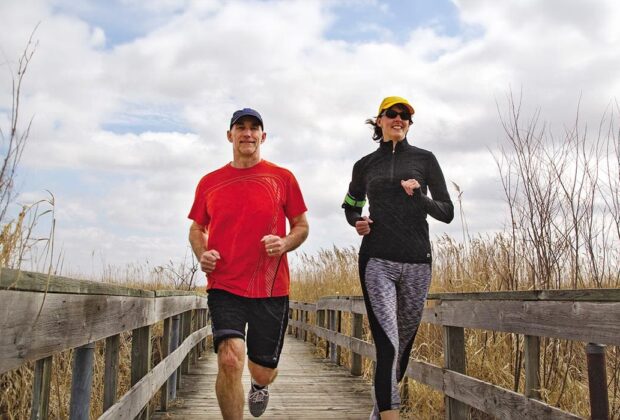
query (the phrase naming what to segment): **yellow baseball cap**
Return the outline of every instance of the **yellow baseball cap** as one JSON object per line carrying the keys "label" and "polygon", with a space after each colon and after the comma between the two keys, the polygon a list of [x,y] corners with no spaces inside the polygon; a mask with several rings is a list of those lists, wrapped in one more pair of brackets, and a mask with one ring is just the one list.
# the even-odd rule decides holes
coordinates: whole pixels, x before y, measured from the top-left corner
{"label": "yellow baseball cap", "polygon": [[402,104],[411,112],[412,116],[415,112],[415,111],[411,104],[404,98],[397,96],[391,96],[383,99],[380,105],[377,115],[381,114],[383,110],[387,109],[397,104]]}

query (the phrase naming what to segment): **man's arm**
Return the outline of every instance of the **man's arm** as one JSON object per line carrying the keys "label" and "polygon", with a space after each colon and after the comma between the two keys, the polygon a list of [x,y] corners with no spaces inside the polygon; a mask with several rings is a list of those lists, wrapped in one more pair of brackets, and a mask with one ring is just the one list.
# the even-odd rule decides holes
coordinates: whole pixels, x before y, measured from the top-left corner
{"label": "man's arm", "polygon": [[189,231],[189,241],[193,251],[200,264],[202,271],[208,274],[212,272],[216,267],[216,263],[220,258],[219,252],[216,250],[207,250],[206,245],[207,244],[208,232],[205,226],[200,225],[193,221]]}
{"label": "man's arm", "polygon": [[282,238],[275,235],[266,235],[261,240],[264,244],[266,253],[272,257],[276,257],[293,250],[300,246],[304,242],[308,235],[309,231],[309,227],[305,212],[289,220],[290,226],[291,226],[289,234]]}
{"label": "man's arm", "polygon": [[205,227],[193,221],[189,231],[189,241],[193,251],[199,262],[202,255],[206,250],[207,238],[207,231]]}
{"label": "man's arm", "polygon": [[299,247],[306,239],[309,233],[309,227],[305,212],[295,217],[290,221],[291,228],[289,234],[285,236],[284,240],[285,244],[285,252],[291,251]]}

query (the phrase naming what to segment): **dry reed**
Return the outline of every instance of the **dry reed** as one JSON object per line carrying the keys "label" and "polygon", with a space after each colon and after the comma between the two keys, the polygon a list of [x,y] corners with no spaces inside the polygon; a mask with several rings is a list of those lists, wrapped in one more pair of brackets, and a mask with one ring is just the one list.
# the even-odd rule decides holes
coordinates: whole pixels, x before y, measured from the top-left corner
{"label": "dry reed", "polygon": [[[511,242],[502,234],[489,238],[478,238],[465,245],[445,236],[434,241],[434,259],[431,293],[510,290],[512,285],[519,283],[515,273],[526,276],[527,270],[522,267],[514,268],[509,265],[507,256],[514,252],[510,248]],[[554,339],[541,339],[541,392],[543,401],[586,418],[589,414],[588,388],[586,368],[585,343],[580,343]],[[470,330],[466,330],[467,374],[502,387],[520,392],[524,392],[523,353],[523,337],[515,334]],[[300,264],[294,269],[291,290],[291,299],[306,302],[315,302],[319,297],[329,295],[361,295],[357,270],[357,256],[354,249],[334,249],[324,250],[314,257],[302,255]],[[407,404],[402,411],[404,418],[425,419],[441,418],[443,414],[443,395],[423,385],[408,379],[406,394]],[[422,324],[419,329],[412,353],[414,359],[443,366],[443,341],[441,329],[433,325]],[[607,367],[609,390],[610,412],[614,419],[620,418],[620,365],[617,347],[611,346],[607,348]],[[372,374],[372,363],[364,361],[364,376],[370,379]],[[349,352],[343,349],[342,358],[343,365],[348,365],[350,356]],[[343,318],[343,334],[349,334],[349,323],[347,318]],[[472,418],[484,419],[489,417],[472,409]],[[366,340],[371,341],[367,327],[365,331]]]}

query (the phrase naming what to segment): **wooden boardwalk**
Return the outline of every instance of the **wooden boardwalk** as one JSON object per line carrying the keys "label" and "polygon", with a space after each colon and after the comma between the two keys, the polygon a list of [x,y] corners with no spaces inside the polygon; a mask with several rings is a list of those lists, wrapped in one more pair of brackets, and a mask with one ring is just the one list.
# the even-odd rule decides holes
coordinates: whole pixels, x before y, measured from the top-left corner
{"label": "wooden boardwalk", "polygon": [[[369,383],[362,378],[353,376],[344,368],[317,357],[313,352],[316,347],[287,335],[285,342],[277,379],[270,387],[270,401],[266,411],[260,419],[368,419],[372,406]],[[183,375],[182,387],[178,391],[178,401],[173,404],[167,413],[158,412],[153,415],[152,419],[220,419],[221,416],[215,395],[215,381],[217,368],[215,355],[210,349],[188,375]],[[244,388],[247,393],[249,385],[249,374],[246,367],[243,378]],[[246,401],[244,418],[253,419],[247,408]]]}

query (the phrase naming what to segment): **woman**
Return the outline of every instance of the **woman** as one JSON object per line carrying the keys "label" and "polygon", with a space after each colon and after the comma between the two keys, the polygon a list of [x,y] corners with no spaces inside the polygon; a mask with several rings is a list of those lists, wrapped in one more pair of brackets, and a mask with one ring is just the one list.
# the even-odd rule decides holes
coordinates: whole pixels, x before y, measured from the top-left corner
{"label": "woman", "polygon": [[[414,109],[405,98],[393,96],[383,99],[376,118],[365,121],[374,127],[373,140],[379,142],[378,149],[355,163],[349,188],[343,204],[347,220],[363,238],[359,254],[359,274],[377,357],[373,394],[374,406],[370,419],[398,419],[400,404],[398,385],[405,373],[414,339],[418,328],[431,279],[431,249],[427,220],[427,215],[448,224],[453,218],[453,207],[440,166],[432,153],[408,144],[407,134],[411,126]],[[369,201],[369,216],[361,216],[367,196]],[[429,189],[432,197],[426,194]]]}

